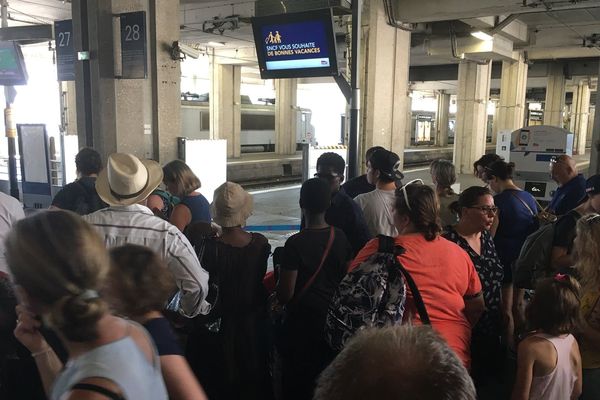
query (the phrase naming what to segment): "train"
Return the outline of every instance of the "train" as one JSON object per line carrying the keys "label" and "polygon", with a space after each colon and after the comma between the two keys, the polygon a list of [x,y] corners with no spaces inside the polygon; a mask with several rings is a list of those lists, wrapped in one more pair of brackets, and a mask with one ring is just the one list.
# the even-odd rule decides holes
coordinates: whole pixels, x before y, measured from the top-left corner
{"label": "train", "polygon": [[[436,135],[437,130],[436,123],[436,113],[429,111],[412,111],[411,118],[411,145],[417,146],[422,145],[435,145]],[[448,120],[448,144],[454,144],[456,117],[454,114],[450,114]],[[489,115],[487,123],[486,142],[491,144],[492,140],[493,116]]]}
{"label": "train", "polygon": [[[241,136],[241,153],[275,152],[275,104],[256,105],[251,103],[247,96],[242,96],[241,107]],[[193,139],[209,139],[210,121],[210,113],[208,99],[205,94],[196,100],[181,100],[181,116],[182,136]],[[301,146],[305,143],[316,144],[315,129],[311,122],[312,111],[309,109],[296,107],[296,136],[297,150],[301,150]]]}

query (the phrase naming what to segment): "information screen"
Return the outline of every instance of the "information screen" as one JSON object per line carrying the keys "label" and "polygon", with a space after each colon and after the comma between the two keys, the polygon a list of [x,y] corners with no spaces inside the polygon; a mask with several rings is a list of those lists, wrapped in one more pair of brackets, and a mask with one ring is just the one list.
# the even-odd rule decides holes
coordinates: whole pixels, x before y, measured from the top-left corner
{"label": "information screen", "polygon": [[25,85],[27,82],[27,76],[23,56],[19,46],[13,42],[0,42],[0,85],[6,86],[19,85]]}
{"label": "information screen", "polygon": [[261,76],[264,79],[332,76],[338,74],[336,55],[335,38],[333,30],[331,9],[322,9],[313,11],[264,17],[253,18],[253,29]]}

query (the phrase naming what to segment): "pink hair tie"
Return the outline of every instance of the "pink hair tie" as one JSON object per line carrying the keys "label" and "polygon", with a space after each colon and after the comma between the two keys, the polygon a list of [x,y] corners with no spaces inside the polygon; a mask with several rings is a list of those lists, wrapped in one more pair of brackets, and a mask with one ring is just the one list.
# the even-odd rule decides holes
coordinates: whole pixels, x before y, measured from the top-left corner
{"label": "pink hair tie", "polygon": [[554,280],[561,282],[563,282],[567,280],[568,276],[565,274],[558,273],[554,276]]}

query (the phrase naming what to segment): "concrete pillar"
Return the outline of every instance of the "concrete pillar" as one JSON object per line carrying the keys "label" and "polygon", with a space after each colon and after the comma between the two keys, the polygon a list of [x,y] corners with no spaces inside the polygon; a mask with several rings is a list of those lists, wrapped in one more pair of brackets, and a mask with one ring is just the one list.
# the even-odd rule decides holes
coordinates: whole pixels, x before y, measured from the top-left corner
{"label": "concrete pillar", "polygon": [[240,93],[241,85],[241,66],[237,65],[228,65],[218,64],[213,61],[211,67],[212,74],[210,98],[210,139],[227,139],[227,154],[228,158],[239,157],[241,153],[241,105]]}
{"label": "concrete pillar", "polygon": [[[180,62],[171,60],[169,46],[179,38],[179,0],[163,0],[159,2],[147,0],[89,0],[72,2],[75,51],[85,50],[90,52],[90,60],[76,62],[77,127],[80,146],[92,146],[101,153],[104,159],[112,152],[128,152],[142,158],[152,158],[164,164],[177,157],[177,138],[180,134]],[[115,49],[115,14],[146,10],[146,19],[148,62],[148,74],[146,79],[115,79],[115,60],[121,57]]]}
{"label": "concrete pillar", "polygon": [[574,142],[574,147],[573,149],[575,154],[584,154],[585,152],[588,129],[589,116],[590,98],[590,90],[589,83],[583,80],[578,83],[576,90],[573,93],[573,102],[571,108],[572,111],[571,116],[573,124]]}
{"label": "concrete pillar", "polygon": [[436,138],[435,143],[437,146],[444,147],[448,145],[448,137],[449,115],[450,98],[450,94],[440,91],[437,95],[437,101],[436,126]]}
{"label": "concrete pillar", "polygon": [[595,115],[595,106],[591,107],[590,108],[588,120],[588,130],[586,138],[586,147],[590,146],[591,145],[593,129],[594,125]]}
{"label": "concrete pillar", "polygon": [[362,98],[361,149],[367,149],[378,144],[399,154],[402,162],[406,140],[407,123],[410,128],[410,108],[408,92],[408,77],[410,57],[410,33],[390,26],[386,23],[386,18],[383,2],[379,1],[365,1],[363,11],[363,42],[362,53],[365,58],[361,77]]}
{"label": "concrete pillar", "polygon": [[549,125],[561,127],[563,126],[563,111],[565,104],[565,78],[562,64],[558,63],[553,63],[550,67],[546,92],[544,112],[544,125]]}
{"label": "concrete pillar", "polygon": [[505,61],[502,62],[502,69],[500,99],[496,111],[494,125],[494,133],[506,130],[513,131],[522,127],[524,123],[525,110],[526,106],[526,90],[528,66],[524,61],[522,53],[518,60],[513,62]]}
{"label": "concrete pillar", "polygon": [[297,111],[297,79],[279,79],[275,81],[276,102],[275,107],[275,150],[276,154],[287,155],[296,154],[297,123],[296,119]]}
{"label": "concrete pillar", "polygon": [[408,95],[407,99],[406,118],[407,123],[405,125],[404,137],[405,139],[405,148],[411,147],[412,143],[412,137],[415,133],[413,129],[412,118],[412,97]]}
{"label": "concrete pillar", "polygon": [[181,136],[181,90],[180,86],[181,76],[180,62],[172,60],[168,50],[174,40],[179,40],[180,35],[179,18],[179,0],[162,0],[158,1],[148,0],[149,6],[149,13],[150,39],[149,46],[151,63],[149,76],[151,81],[152,95],[152,106],[151,110],[152,120],[151,132],[152,134],[154,159],[164,164],[177,158],[177,137]]}
{"label": "concrete pillar", "polygon": [[454,162],[458,173],[467,173],[471,171],[473,163],[486,152],[487,111],[491,72],[491,63],[480,65],[474,62],[464,61],[459,64],[456,121],[454,148]]}

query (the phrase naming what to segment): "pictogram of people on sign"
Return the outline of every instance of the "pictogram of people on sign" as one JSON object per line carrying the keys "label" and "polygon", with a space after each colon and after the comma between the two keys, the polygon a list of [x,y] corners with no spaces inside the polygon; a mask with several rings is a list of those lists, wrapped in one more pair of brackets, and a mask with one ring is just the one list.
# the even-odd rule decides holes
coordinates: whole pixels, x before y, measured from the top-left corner
{"label": "pictogram of people on sign", "polygon": [[280,44],[282,40],[282,38],[279,32],[280,31],[275,31],[275,34],[271,31],[267,37],[266,36],[265,43],[268,44]]}

